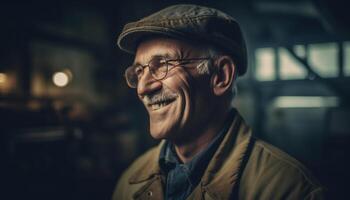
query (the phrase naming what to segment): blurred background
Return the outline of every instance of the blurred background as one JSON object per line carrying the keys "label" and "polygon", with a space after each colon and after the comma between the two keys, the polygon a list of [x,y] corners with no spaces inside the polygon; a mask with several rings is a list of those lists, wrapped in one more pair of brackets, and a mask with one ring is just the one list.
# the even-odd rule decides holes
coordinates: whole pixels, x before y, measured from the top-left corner
{"label": "blurred background", "polygon": [[125,23],[136,20],[167,6],[178,3],[194,3],[217,8],[235,17],[241,24],[249,48],[249,72],[238,81],[238,95],[233,103],[253,128],[256,136],[267,140],[295,157],[307,166],[327,189],[329,199],[346,199],[350,169],[349,155],[350,141],[350,23],[347,1],[321,0],[235,0],[205,1],[155,0],[103,1],[79,1],[38,1],[34,3],[24,3],[13,1],[0,3],[0,125],[0,165],[2,188],[0,199],[71,199],[104,200],[110,199],[116,182],[121,173],[133,159],[150,147],[157,144],[148,134],[148,118],[143,106],[138,100],[135,91],[127,88],[123,76],[124,68],[132,62],[132,56],[122,52],[116,46],[116,39]]}

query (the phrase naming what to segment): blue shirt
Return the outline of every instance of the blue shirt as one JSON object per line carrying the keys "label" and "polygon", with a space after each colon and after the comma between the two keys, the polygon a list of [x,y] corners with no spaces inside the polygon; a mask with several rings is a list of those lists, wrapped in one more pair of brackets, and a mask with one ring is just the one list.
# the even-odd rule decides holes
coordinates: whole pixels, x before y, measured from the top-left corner
{"label": "blue shirt", "polygon": [[187,163],[182,163],[179,159],[175,151],[174,145],[170,141],[166,141],[164,145],[161,150],[159,162],[160,166],[162,170],[166,175],[165,200],[183,200],[187,198],[198,184],[210,160],[217,149],[222,140],[226,133],[233,119],[235,112],[232,110],[226,120],[224,126],[220,132],[206,148],[192,158],[192,160]]}

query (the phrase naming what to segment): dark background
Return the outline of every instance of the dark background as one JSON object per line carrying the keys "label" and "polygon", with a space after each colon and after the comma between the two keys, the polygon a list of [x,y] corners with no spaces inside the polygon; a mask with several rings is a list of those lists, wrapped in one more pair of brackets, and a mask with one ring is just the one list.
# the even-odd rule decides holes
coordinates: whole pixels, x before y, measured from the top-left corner
{"label": "dark background", "polygon": [[[97,1],[39,1],[28,3],[12,1],[0,3],[0,140],[0,171],[1,188],[0,199],[75,199],[98,200],[109,199],[119,175],[132,160],[157,142],[152,140],[147,131],[148,122],[147,115],[134,90],[128,89],[123,78],[123,69],[132,62],[132,56],[122,52],[116,46],[116,39],[125,23],[140,18],[169,5],[180,3],[193,3],[215,7],[235,17],[241,25],[247,41],[249,53],[249,71],[238,83],[238,95],[233,103],[253,128],[255,135],[272,143],[295,157],[307,166],[327,189],[329,199],[346,199],[349,178],[350,112],[349,106],[350,90],[350,23],[347,1],[325,0],[223,0],[219,1],[131,0],[122,2],[101,0]],[[54,85],[53,76],[58,72],[69,80],[66,86]]]}

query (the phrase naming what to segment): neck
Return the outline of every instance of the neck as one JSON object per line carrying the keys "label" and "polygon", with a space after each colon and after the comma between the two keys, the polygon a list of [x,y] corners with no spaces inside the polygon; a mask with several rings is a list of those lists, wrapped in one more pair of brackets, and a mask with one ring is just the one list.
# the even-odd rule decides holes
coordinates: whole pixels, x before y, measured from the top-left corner
{"label": "neck", "polygon": [[203,127],[200,132],[201,133],[197,133],[195,138],[189,141],[183,142],[174,142],[175,149],[177,154],[179,158],[183,163],[187,163],[188,162],[198,153],[205,149],[217,135],[220,131],[224,125],[225,121],[228,116],[229,110],[220,113],[224,113],[225,114],[217,115],[210,115],[213,116],[220,116],[218,117],[212,118],[208,121],[208,125]]}

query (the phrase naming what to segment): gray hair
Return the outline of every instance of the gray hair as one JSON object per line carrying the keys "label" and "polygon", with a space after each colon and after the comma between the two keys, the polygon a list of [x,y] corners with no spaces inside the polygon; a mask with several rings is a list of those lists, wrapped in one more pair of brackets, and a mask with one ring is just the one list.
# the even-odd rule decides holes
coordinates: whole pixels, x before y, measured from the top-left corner
{"label": "gray hair", "polygon": [[[210,59],[202,61],[197,67],[197,70],[199,74],[205,74],[210,75],[213,68],[213,60],[211,59]],[[223,52],[217,48],[216,48],[212,46],[208,46],[205,53],[207,57],[212,58],[225,54]],[[236,79],[238,76],[238,75],[237,71],[236,71],[233,84],[232,87],[232,98],[233,100],[237,93]]]}
{"label": "gray hair", "polygon": [[[213,69],[213,64],[212,59],[208,59],[210,60],[205,60],[200,63],[197,67],[198,73],[201,74],[208,74],[208,76],[211,72],[212,67]],[[222,54],[218,49],[210,46],[208,48],[207,46],[207,51],[205,51],[206,56],[210,58],[216,57],[217,56],[221,54]]]}

